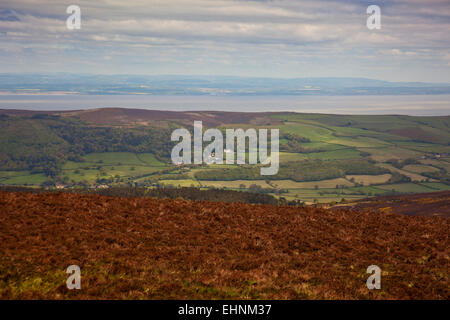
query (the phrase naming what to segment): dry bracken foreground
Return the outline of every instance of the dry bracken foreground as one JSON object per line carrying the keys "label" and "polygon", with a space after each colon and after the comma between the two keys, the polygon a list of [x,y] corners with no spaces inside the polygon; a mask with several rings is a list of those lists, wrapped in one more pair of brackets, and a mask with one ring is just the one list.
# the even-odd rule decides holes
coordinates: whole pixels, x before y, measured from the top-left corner
{"label": "dry bracken foreground", "polygon": [[[289,299],[449,299],[449,219],[442,217],[415,217],[386,212],[365,212],[354,210],[333,210],[215,202],[113,197],[62,193],[42,194],[0,192],[0,299]],[[382,269],[382,290],[368,290],[366,286],[366,268],[374,263]],[[67,290],[65,269],[73,263],[81,267],[81,290]]]}

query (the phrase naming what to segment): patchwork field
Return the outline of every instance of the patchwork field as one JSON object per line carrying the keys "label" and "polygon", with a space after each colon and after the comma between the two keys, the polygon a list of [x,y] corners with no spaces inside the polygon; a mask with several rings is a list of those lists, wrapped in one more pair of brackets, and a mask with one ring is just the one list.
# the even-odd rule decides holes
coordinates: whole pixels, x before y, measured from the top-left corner
{"label": "patchwork field", "polygon": [[425,185],[426,184],[405,183],[400,183],[402,184],[394,184],[377,186],[378,188],[386,190],[395,190],[396,192],[405,193],[418,193],[429,192],[433,192],[433,190]]}
{"label": "patchwork field", "polygon": [[265,188],[271,188],[273,187],[265,182],[267,181],[261,180],[244,180],[222,181],[205,181],[203,180],[199,182],[201,186],[206,187],[223,188],[221,187],[236,189],[244,189],[248,188],[252,185],[256,185]]}
{"label": "patchwork field", "polygon": [[406,165],[403,169],[408,172],[412,172],[420,174],[420,173],[435,172],[439,171],[439,169],[435,167],[431,166],[423,165]]}
{"label": "patchwork field", "polygon": [[403,169],[396,168],[389,164],[384,163],[382,164],[378,165],[391,171],[392,172],[396,172],[401,174],[409,178],[413,181],[423,181],[427,180],[427,177],[424,176],[413,172],[411,171],[407,171]]}
{"label": "patchwork field", "polygon": [[438,191],[450,190],[450,186],[446,184],[438,183],[421,183],[421,185],[422,185],[435,190]]}
{"label": "patchwork field", "polygon": [[442,159],[438,159],[440,160],[432,159],[421,160],[419,161],[425,165],[430,166],[433,168],[438,168],[446,170],[448,173],[450,170],[450,162],[448,162],[448,159],[450,158]]}
{"label": "patchwork field", "polygon": [[288,200],[298,200],[303,201],[306,205],[317,204],[322,204],[335,203],[350,201],[356,200],[363,199],[367,197],[367,195],[355,194],[350,193],[352,192],[344,193],[332,193],[328,190],[323,190],[319,191],[312,189],[294,189],[285,194],[281,195]]}
{"label": "patchwork field", "polygon": [[365,152],[369,153],[372,159],[379,162],[384,162],[393,159],[397,159],[402,160],[410,158],[414,158],[418,159],[424,154],[417,151],[409,149],[394,147],[387,147],[385,148],[364,148]]}
{"label": "patchwork field", "polygon": [[190,179],[181,179],[179,180],[159,180],[158,182],[163,185],[173,186],[178,187],[189,187],[193,186],[198,187],[200,186],[200,183],[198,181]]}
{"label": "patchwork field", "polygon": [[349,187],[354,185],[353,183],[343,178],[338,178],[336,179],[324,180],[318,181],[302,182],[298,182],[290,180],[275,180],[271,181],[272,185],[278,188],[287,189],[311,189],[334,188],[337,186],[344,186]]}

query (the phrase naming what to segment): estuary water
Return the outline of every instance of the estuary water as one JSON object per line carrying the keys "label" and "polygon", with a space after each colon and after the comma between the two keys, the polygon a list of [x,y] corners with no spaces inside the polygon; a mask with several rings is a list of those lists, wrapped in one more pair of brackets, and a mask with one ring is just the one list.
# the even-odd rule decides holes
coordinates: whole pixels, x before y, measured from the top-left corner
{"label": "estuary water", "polygon": [[217,111],[259,112],[276,111],[290,111],[308,113],[351,114],[369,115],[394,114],[426,116],[450,115],[450,95],[406,95],[362,96],[167,96],[145,95],[85,95],[67,94],[55,95],[35,94],[25,95],[3,94],[0,98],[0,109],[19,109],[49,111],[54,110],[72,110],[113,107],[175,111],[198,111],[202,110]]}

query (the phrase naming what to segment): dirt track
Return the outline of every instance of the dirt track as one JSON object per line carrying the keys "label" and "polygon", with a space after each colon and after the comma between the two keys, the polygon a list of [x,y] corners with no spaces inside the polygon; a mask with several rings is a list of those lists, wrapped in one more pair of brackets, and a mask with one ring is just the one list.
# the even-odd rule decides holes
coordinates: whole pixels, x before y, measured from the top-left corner
{"label": "dirt track", "polygon": [[[387,213],[360,212],[353,210],[334,211],[322,209],[265,206],[234,203],[192,202],[180,200],[132,199],[70,194],[40,194],[0,192],[0,298],[48,298],[52,299],[75,298],[88,298],[201,299],[205,298],[282,299],[378,299],[382,298],[417,299],[449,299],[449,219],[440,217],[416,217]],[[67,275],[64,270],[71,264],[80,265],[82,275],[82,289],[69,291],[65,285]],[[374,263],[382,269],[382,289],[369,291],[366,287],[366,268]]]}

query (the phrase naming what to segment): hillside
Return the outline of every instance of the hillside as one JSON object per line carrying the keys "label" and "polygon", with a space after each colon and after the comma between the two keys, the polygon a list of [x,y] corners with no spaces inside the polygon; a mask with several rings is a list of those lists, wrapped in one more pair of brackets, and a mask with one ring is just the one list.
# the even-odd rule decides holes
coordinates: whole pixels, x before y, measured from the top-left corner
{"label": "hillside", "polygon": [[339,205],[332,208],[341,209],[353,209],[358,211],[375,212],[391,212],[413,216],[437,216],[450,218],[450,191],[441,191],[443,192],[404,195],[386,196],[382,196],[366,199],[349,204]]}
{"label": "hillside", "polygon": [[[412,217],[404,215],[343,210],[333,211],[323,209],[284,207],[235,203],[218,205],[212,202],[112,197],[56,193],[41,194],[0,192],[0,298],[5,299],[65,298],[142,299],[352,299],[449,299],[449,219],[437,217]],[[367,266],[377,264],[382,270],[382,290],[369,292],[366,287]],[[82,289],[69,291],[65,286],[67,275],[64,270],[71,264],[79,265],[82,273]]]}
{"label": "hillside", "polygon": [[[4,185],[82,188],[100,186],[138,185],[145,187],[170,186],[179,187],[222,188],[230,190],[260,192],[287,199],[309,203],[333,203],[369,197],[411,193],[420,193],[450,190],[450,117],[377,116],[312,114],[286,112],[262,113],[216,112],[210,111],[178,112],[115,108],[85,110],[44,112],[13,110],[0,110],[0,184]],[[256,166],[229,166],[211,165],[176,167],[171,164],[170,155],[173,144],[169,138],[174,129],[184,127],[191,131],[195,120],[202,120],[204,128],[263,128],[280,130],[280,170],[276,176],[261,176]]]}

